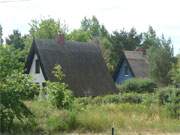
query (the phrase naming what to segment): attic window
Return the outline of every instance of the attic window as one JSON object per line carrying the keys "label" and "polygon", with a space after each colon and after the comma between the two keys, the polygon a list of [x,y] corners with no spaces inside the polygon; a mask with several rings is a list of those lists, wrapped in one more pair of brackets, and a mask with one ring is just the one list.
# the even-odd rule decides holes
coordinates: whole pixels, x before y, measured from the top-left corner
{"label": "attic window", "polygon": [[128,66],[126,64],[124,71],[125,69],[124,74],[126,76],[128,76]]}
{"label": "attic window", "polygon": [[35,71],[36,73],[40,73],[40,64],[39,60],[36,60],[35,63]]}

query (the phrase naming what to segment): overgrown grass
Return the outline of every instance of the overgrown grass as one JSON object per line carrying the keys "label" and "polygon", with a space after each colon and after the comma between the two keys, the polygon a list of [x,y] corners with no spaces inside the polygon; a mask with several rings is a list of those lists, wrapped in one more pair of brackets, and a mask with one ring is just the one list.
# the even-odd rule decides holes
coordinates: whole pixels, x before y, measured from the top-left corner
{"label": "overgrown grass", "polygon": [[166,109],[153,104],[148,106],[144,104],[131,104],[127,103],[117,104],[100,104],[102,105],[92,104],[85,105],[75,104],[74,109],[70,110],[59,110],[50,105],[48,102],[42,101],[29,101],[25,103],[31,110],[35,115],[35,120],[36,126],[34,126],[32,132],[40,134],[55,134],[61,132],[79,132],[77,133],[87,132],[96,133],[101,132],[105,133],[110,131],[113,126],[117,131],[134,132],[138,131],[140,132],[147,131],[170,132],[180,132],[180,120],[170,118],[168,114]]}

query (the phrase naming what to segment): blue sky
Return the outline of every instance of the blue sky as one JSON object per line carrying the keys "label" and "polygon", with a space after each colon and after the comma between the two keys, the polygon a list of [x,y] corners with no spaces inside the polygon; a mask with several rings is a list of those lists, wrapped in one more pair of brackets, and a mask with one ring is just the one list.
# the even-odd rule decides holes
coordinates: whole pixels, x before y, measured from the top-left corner
{"label": "blue sky", "polygon": [[180,7],[179,9],[180,1],[178,0],[0,0],[0,24],[2,25],[4,37],[6,37],[11,34],[13,29],[19,29],[23,34],[28,33],[29,27],[28,23],[33,19],[45,18],[49,16],[60,20],[68,25],[69,30],[80,27],[80,22],[84,16],[90,17],[95,14],[99,21],[105,25],[109,32],[110,32],[124,28],[128,30],[134,26],[138,32],[143,32],[147,31],[149,24],[156,30],[158,35],[165,34],[166,38],[171,37],[174,48],[175,54],[180,53]]}

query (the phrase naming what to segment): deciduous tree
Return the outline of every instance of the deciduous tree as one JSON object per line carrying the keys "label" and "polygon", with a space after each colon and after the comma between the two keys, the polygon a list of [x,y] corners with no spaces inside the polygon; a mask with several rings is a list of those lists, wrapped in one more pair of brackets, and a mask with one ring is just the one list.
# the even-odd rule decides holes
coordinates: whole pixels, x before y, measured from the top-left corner
{"label": "deciduous tree", "polygon": [[24,49],[25,45],[23,41],[23,38],[21,34],[18,30],[13,30],[13,34],[9,35],[7,39],[6,37],[6,42],[8,45],[12,45],[13,46],[17,49],[22,49],[20,50]]}
{"label": "deciduous tree", "polygon": [[30,24],[30,31],[29,31],[31,36],[37,38],[43,38],[52,39],[56,38],[59,34],[63,33],[64,35],[67,31],[67,26],[65,24],[61,24],[59,20],[57,21],[52,18],[47,18],[49,19],[41,19],[40,21],[34,20],[33,19],[31,23]]}
{"label": "deciduous tree", "polygon": [[171,81],[171,77],[170,70],[171,72],[174,57],[173,56],[173,48],[170,40],[166,40],[163,35],[161,39],[157,39],[159,43],[157,46],[151,46],[148,50],[148,57],[149,65],[150,77],[160,84],[164,85],[168,85]]}

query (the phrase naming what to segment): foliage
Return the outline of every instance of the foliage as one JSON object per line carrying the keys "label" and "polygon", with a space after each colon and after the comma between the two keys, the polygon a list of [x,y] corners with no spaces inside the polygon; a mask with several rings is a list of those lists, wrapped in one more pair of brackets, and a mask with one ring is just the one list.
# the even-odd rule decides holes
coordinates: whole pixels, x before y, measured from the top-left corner
{"label": "foliage", "polygon": [[151,103],[156,103],[157,100],[155,95],[153,94],[148,94],[150,93],[146,94],[132,93],[121,93],[123,94],[114,95],[110,95],[94,97],[84,97],[76,99],[76,102],[79,104],[87,105],[89,104],[93,105],[97,104],[95,105],[110,104],[114,104],[129,103],[138,104],[142,103],[148,105],[153,104]]}
{"label": "foliage", "polygon": [[86,42],[88,42],[91,38],[91,36],[89,32],[88,31],[84,31],[80,29],[76,29],[78,30],[74,30],[69,34],[67,35],[67,39],[75,41]]}
{"label": "foliage", "polygon": [[0,24],[0,45],[4,44],[3,43],[3,37],[2,39],[3,34],[2,30],[2,26]]}
{"label": "foliage", "polygon": [[75,129],[77,127],[76,122],[76,113],[72,111],[70,111],[64,110],[64,111],[59,113],[55,115],[50,116],[47,121],[47,126],[48,126],[50,131],[56,130],[57,131],[66,131]]}
{"label": "foliage", "polygon": [[93,18],[88,18],[84,17],[84,18],[81,22],[81,28],[84,32],[85,31],[89,32],[92,37],[98,37],[102,35],[102,31],[104,35],[105,28],[102,24],[102,27],[99,23],[98,19],[94,16],[91,17]]}
{"label": "foliage", "polygon": [[23,55],[21,51],[18,50],[11,46],[5,46],[7,47],[0,46],[0,57],[1,55],[0,60],[0,82],[2,82],[5,78],[6,80],[6,77],[12,74],[17,71],[18,72],[24,71],[23,70],[23,63],[19,60],[21,60],[22,56]]}
{"label": "foliage", "polygon": [[30,24],[30,31],[29,31],[31,36],[37,38],[53,39],[55,38],[60,34],[65,34],[67,30],[67,28],[65,24],[61,24],[59,20],[57,21],[52,18],[47,18],[49,19],[41,19],[40,21],[34,20],[33,19],[31,23]]}
{"label": "foliage", "polygon": [[173,84],[178,85],[179,84],[180,86],[180,54],[178,55],[177,56],[177,61],[174,65],[173,63],[173,67],[171,71],[171,76],[172,74],[171,78],[173,82]]}
{"label": "foliage", "polygon": [[10,132],[12,129],[14,125],[14,121],[17,119],[22,122],[27,118],[28,118],[32,117],[32,113],[30,111],[24,104],[22,101],[22,100],[27,99],[32,99],[34,96],[35,92],[35,88],[32,83],[25,75],[19,73],[15,73],[8,76],[6,78],[0,86],[0,114],[1,128],[1,132],[6,132],[4,131]]}
{"label": "foliage", "polygon": [[67,85],[63,82],[63,78],[65,75],[63,73],[62,69],[60,65],[56,65],[53,72],[55,77],[57,78],[59,82],[47,82],[47,86],[45,87],[45,91],[47,91],[49,101],[55,106],[60,109],[61,108],[65,108],[67,109],[71,107],[73,100],[73,96],[71,91],[69,90]]}
{"label": "foliage", "polygon": [[155,82],[151,80],[147,79],[146,79],[132,78],[134,79],[130,79],[125,81],[124,82],[123,84],[118,86],[119,90],[122,92],[135,92],[139,93],[150,92],[154,92],[155,88],[157,87]]}
{"label": "foliage", "polygon": [[39,88],[37,84],[33,83],[32,79],[27,75],[22,73],[14,72],[16,73],[14,73],[9,76],[7,76],[5,82],[4,80],[4,85],[1,86],[4,87],[8,87],[8,89],[10,89],[14,90],[17,96],[19,96],[19,99],[24,100],[33,100],[37,95],[38,97],[39,92]]}
{"label": "foliage", "polygon": [[116,67],[118,62],[122,55],[122,51],[125,50],[132,50],[130,51],[137,49],[135,48],[140,47],[141,39],[141,34],[139,34],[137,33],[135,28],[133,28],[128,32],[124,30],[124,29],[119,32],[118,31],[114,31],[112,35],[111,36],[110,40],[112,45],[110,49],[111,50],[110,57],[110,62],[114,68]]}
{"label": "foliage", "polygon": [[171,87],[166,87],[168,88],[159,89],[158,97],[159,99],[159,104],[162,105],[166,105],[171,115],[172,116],[180,119],[180,89]]}
{"label": "foliage", "polygon": [[67,36],[68,39],[73,40],[84,42],[85,42],[95,39],[101,39],[103,37],[108,37],[109,35],[109,34],[104,25],[100,25],[99,21],[98,20],[95,16],[92,16],[92,18],[86,18],[85,16],[81,22],[81,25],[79,29],[74,30],[70,33]]}
{"label": "foliage", "polygon": [[170,40],[166,41],[166,40],[163,36],[161,40],[160,39],[160,43],[157,47],[153,46],[148,49],[148,56],[150,75],[152,79],[160,84],[165,85],[169,84],[171,81],[171,77],[170,72],[172,67],[173,61],[173,48],[171,46],[171,42]]}
{"label": "foliage", "polygon": [[142,42],[142,47],[145,49],[149,49],[151,47],[155,47],[155,48],[159,46],[161,43],[160,44],[160,39],[157,37],[156,32],[151,25],[150,27],[149,25],[148,31],[142,34],[143,44]]}
{"label": "foliage", "polygon": [[[31,134],[59,134],[63,134],[67,132],[73,133],[92,132],[93,135],[98,132],[102,133],[107,132],[108,134],[111,130],[112,126],[115,126],[116,132],[121,131],[129,131],[133,132],[142,131],[157,131],[165,133],[168,132],[178,132],[180,131],[179,127],[180,121],[169,117],[167,117],[167,112],[163,106],[158,106],[154,104],[150,106],[147,106],[143,104],[130,104],[126,103],[118,104],[89,104],[85,106],[77,106],[83,109],[63,110],[64,109],[59,110],[47,102],[45,101],[41,102],[37,101],[26,102],[26,104],[32,111],[35,114],[36,118],[37,125],[34,130],[31,130]],[[33,131],[39,131],[34,133]]]}
{"label": "foliage", "polygon": [[9,35],[7,39],[6,37],[6,42],[8,45],[12,45],[17,49],[22,49],[20,50],[24,49],[25,45],[23,41],[23,37],[22,37],[20,32],[17,30],[13,30],[13,34]]}

